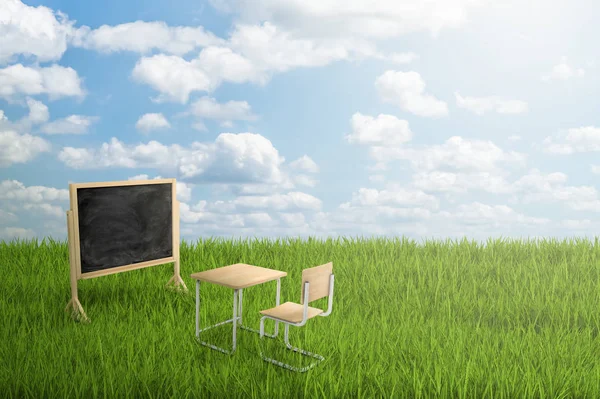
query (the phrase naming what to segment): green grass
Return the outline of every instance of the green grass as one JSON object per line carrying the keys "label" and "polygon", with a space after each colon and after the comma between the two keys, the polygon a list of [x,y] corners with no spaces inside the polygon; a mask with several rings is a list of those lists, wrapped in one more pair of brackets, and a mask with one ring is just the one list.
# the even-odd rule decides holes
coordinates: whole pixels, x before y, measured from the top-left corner
{"label": "green grass", "polygon": [[[181,244],[181,273],[190,291],[188,295],[163,288],[173,270],[169,264],[79,282],[79,298],[92,324],[74,323],[64,309],[70,297],[67,243],[48,240],[0,242],[0,397],[249,397],[270,398],[319,397],[586,398],[600,398],[600,347],[599,343],[600,241],[490,241],[485,245],[474,242],[429,241],[423,244],[403,239],[372,239],[241,241],[211,239],[192,244]],[[290,327],[290,343],[325,356],[326,360],[306,374],[296,374],[262,361],[257,352],[258,336],[249,332],[239,331],[238,351],[230,357],[199,345],[194,338],[194,286],[190,273],[239,262],[286,270],[289,276],[282,280],[282,301],[300,301],[301,269],[333,260],[336,279],[333,313],[330,317],[312,319],[302,328]],[[202,284],[202,325],[231,318],[232,290]],[[259,309],[274,306],[275,282],[244,290],[244,322],[258,329]],[[282,349],[282,344],[267,339],[266,352],[303,366],[303,359]],[[222,346],[230,345],[230,324],[206,333],[206,338]],[[315,306],[327,306],[324,298]]]}

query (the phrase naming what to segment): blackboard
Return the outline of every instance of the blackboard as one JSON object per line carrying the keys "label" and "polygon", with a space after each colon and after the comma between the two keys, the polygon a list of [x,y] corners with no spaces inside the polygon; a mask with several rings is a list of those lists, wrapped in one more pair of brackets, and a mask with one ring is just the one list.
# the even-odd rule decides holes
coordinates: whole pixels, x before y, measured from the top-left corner
{"label": "blackboard", "polygon": [[170,182],[163,184],[150,184],[98,187],[77,188],[77,208],[81,266],[81,274],[149,261],[173,257],[173,186]]}

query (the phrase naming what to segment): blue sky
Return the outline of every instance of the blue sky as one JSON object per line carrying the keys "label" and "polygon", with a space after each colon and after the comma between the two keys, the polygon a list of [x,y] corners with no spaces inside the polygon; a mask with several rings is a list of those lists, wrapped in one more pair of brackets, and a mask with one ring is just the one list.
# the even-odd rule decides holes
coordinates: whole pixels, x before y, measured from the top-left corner
{"label": "blue sky", "polygon": [[533,1],[443,0],[347,1],[244,0],[174,1],[107,1],[101,2],[4,0],[0,5],[0,239],[53,236],[65,239],[69,183],[163,177],[176,178],[181,209],[181,236],[187,240],[203,236],[273,236],[404,235],[415,238],[561,237],[594,236],[599,226],[600,131],[599,28],[600,7],[593,1]]}

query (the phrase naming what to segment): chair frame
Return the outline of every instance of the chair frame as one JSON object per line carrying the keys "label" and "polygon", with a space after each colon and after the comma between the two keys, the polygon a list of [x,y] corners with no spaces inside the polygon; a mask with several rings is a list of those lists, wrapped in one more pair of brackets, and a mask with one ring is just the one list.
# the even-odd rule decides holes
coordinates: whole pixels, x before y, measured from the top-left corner
{"label": "chair frame", "polygon": [[[267,357],[263,354],[261,345],[260,351],[260,355],[262,359],[283,368],[293,371],[303,373],[314,367],[324,360],[324,357],[320,355],[306,351],[297,347],[292,346],[289,342],[289,326],[292,325],[298,327],[304,326],[308,320],[308,310],[310,282],[305,282],[304,285],[303,312],[303,318],[301,322],[295,323],[280,319],[266,315],[260,319],[260,340],[266,335],[264,329],[264,321],[267,319],[271,319],[278,323],[285,323],[284,336],[284,341],[287,348],[303,355],[317,359],[318,360],[302,368],[295,367],[272,358]],[[329,316],[332,312],[333,302],[334,280],[334,274],[330,274],[329,283],[328,307],[326,312],[318,314],[318,316],[325,317]],[[275,337],[277,334],[277,328],[275,331]]]}

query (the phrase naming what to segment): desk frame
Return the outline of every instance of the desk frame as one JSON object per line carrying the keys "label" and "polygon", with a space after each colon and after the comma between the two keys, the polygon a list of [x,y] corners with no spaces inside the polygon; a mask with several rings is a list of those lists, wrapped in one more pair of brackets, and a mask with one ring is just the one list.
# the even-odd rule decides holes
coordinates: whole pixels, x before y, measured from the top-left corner
{"label": "desk frame", "polygon": [[[237,345],[237,333],[238,319],[240,328],[260,335],[260,331],[244,325],[242,321],[243,309],[243,292],[244,288],[233,289],[233,318],[204,328],[200,329],[200,284],[201,280],[197,279],[196,282],[196,337],[199,343],[210,348],[229,355],[233,354],[235,352]],[[200,339],[200,333],[228,323],[233,323],[232,349],[225,349],[207,342]],[[276,306],[280,306],[281,277],[276,279],[277,284],[276,299]],[[269,338],[276,338],[278,335],[279,325],[279,321],[275,321],[275,325],[274,334],[262,333]]]}

